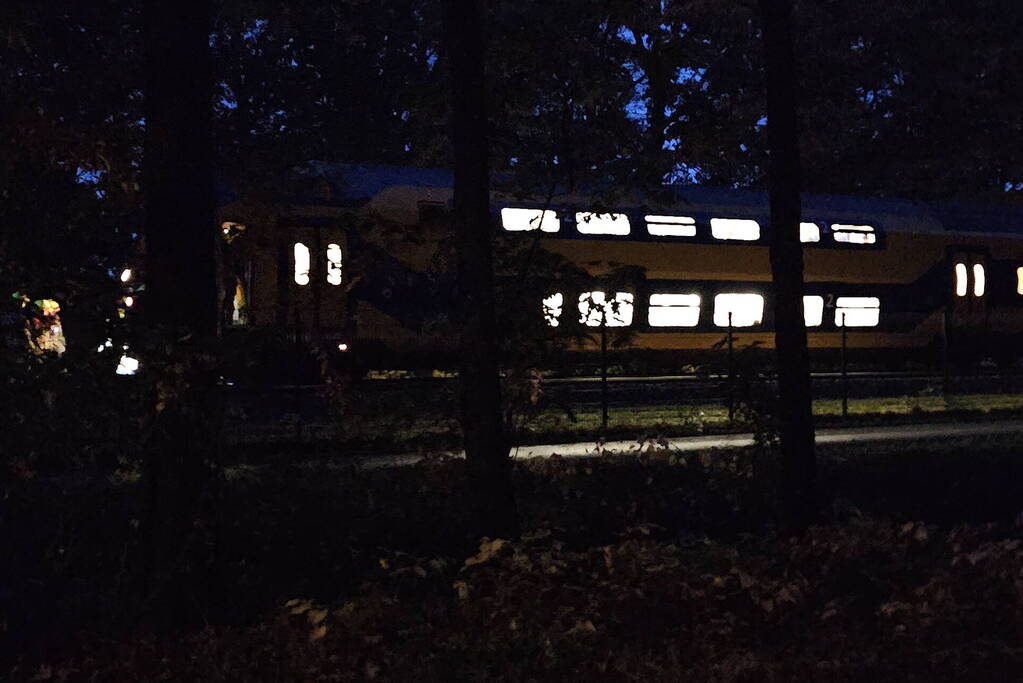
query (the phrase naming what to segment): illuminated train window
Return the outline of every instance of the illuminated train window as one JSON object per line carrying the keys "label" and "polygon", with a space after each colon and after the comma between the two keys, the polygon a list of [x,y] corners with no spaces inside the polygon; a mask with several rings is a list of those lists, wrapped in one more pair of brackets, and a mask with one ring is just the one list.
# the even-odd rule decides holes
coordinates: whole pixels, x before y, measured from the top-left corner
{"label": "illuminated train window", "polygon": [[295,283],[301,286],[308,285],[310,280],[310,255],[309,248],[302,243],[298,242],[294,244],[294,279]]}
{"label": "illuminated train window", "polygon": [[340,245],[332,243],[328,245],[326,253],[327,261],[327,280],[329,284],[336,286],[342,284],[342,251]]}
{"label": "illuminated train window", "polygon": [[968,292],[968,270],[966,264],[961,262],[954,265],[954,281],[955,293],[957,297],[965,297]]}
{"label": "illuminated train window", "polygon": [[822,296],[809,295],[803,297],[803,309],[805,326],[810,327],[816,327],[821,325],[823,321],[824,300]]}
{"label": "illuminated train window", "polygon": [[576,212],[576,222],[579,233],[597,235],[605,234],[610,235],[629,235],[631,226],[627,215],[620,213],[606,213]]}
{"label": "illuminated train window", "polygon": [[820,228],[816,223],[808,222],[801,222],[799,225],[799,229],[800,241],[803,243],[815,243],[820,241]]}
{"label": "illuminated train window", "polygon": [[1019,267],[1016,269],[1017,281],[1017,294],[1023,295],[1023,267]]}
{"label": "illuminated train window", "polygon": [[836,297],[835,324],[840,327],[870,327],[877,326],[879,322],[879,299],[875,297]]}
{"label": "illuminated train window", "polygon": [[710,222],[712,235],[715,239],[726,240],[754,241],[760,239],[760,227],[756,220],[743,219],[712,218]]}
{"label": "illuminated train window", "polygon": [[973,274],[974,278],[973,293],[975,297],[980,297],[984,296],[986,286],[985,269],[982,264],[977,263],[973,265]]}
{"label": "illuminated train window", "polygon": [[545,320],[550,327],[558,327],[561,314],[563,309],[564,297],[562,293],[555,293],[542,300],[542,307]]}
{"label": "illuminated train window", "polygon": [[681,216],[647,215],[644,218],[647,224],[647,230],[650,235],[657,236],[692,237],[696,235],[696,230],[695,219],[691,217]]}
{"label": "illuminated train window", "polygon": [[876,235],[873,227],[866,225],[832,224],[831,229],[835,242],[855,244],[874,244],[876,241]]}
{"label": "illuminated train window", "polygon": [[715,295],[714,306],[714,324],[720,327],[728,327],[730,322],[732,327],[746,327],[760,325],[763,319],[764,299],[762,295],[750,293],[723,293]]}
{"label": "illuminated train window", "polygon": [[653,327],[696,327],[699,322],[701,297],[697,294],[679,294],[659,293],[650,295],[648,310],[648,324]]}
{"label": "illuminated train window", "polygon": [[606,315],[606,327],[624,327],[632,324],[634,308],[634,294],[626,292],[616,292],[613,299],[607,300],[605,292],[601,291],[583,292],[579,297],[580,322],[590,327],[600,327]]}
{"label": "illuminated train window", "polygon": [[555,211],[525,208],[502,208],[501,213],[502,227],[507,231],[529,231],[539,229],[543,232],[554,233],[560,231],[560,222]]}

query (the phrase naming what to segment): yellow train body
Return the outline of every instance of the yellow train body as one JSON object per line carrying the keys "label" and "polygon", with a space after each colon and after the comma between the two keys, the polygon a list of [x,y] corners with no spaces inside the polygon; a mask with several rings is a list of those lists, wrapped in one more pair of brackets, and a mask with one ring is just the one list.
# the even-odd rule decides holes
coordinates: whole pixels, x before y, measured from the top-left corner
{"label": "yellow train body", "polygon": [[[320,168],[326,189],[317,198],[259,205],[240,202],[224,208],[224,219],[246,224],[245,235],[232,246],[233,271],[245,287],[248,324],[282,326],[328,346],[343,344],[353,349],[373,342],[397,354],[451,353],[457,326],[446,312],[455,308],[455,300],[443,300],[451,278],[450,239],[444,217],[451,198],[450,180],[443,172],[324,164]],[[804,196],[802,220],[817,227],[818,240],[804,244],[806,293],[823,301],[819,322],[807,328],[810,349],[911,350],[958,342],[980,348],[980,354],[1013,353],[1023,325],[1023,210],[839,197]],[[493,231],[506,240],[537,241],[539,248],[592,276],[596,291],[617,264],[641,268],[644,279],[631,287],[629,349],[663,352],[712,349],[727,330],[712,312],[720,293],[743,292],[762,296],[763,311],[757,324],[732,330],[741,343],[773,347],[769,230],[766,196],[757,192],[675,187],[669,200],[626,199],[597,210],[592,197],[565,194],[533,202],[499,192],[493,193]],[[662,327],[651,325],[650,297],[656,293],[697,293],[701,302],[696,325]],[[504,231],[501,216],[505,207],[550,212],[558,222],[557,232]],[[841,301],[848,297],[879,302],[875,325],[841,327]],[[756,221],[757,239],[721,239],[715,236],[716,220]],[[629,234],[591,234],[598,226],[582,222],[585,211],[622,216],[615,230],[627,222]],[[650,217],[689,219],[686,236],[654,235]],[[343,252],[342,281],[328,285],[324,252],[332,244]],[[312,253],[306,285],[296,281],[296,243]],[[584,292],[561,293],[564,321],[587,314],[575,306]],[[843,225],[862,232],[842,238]],[[593,349],[593,339],[580,341],[580,350]],[[441,312],[433,322],[425,309]],[[538,299],[536,316],[545,314]]]}

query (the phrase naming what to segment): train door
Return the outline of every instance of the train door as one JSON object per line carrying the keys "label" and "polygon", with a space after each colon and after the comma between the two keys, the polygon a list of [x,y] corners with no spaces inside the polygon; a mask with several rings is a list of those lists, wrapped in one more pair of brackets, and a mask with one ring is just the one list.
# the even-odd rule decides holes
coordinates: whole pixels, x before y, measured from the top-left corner
{"label": "train door", "polygon": [[950,253],[950,261],[951,277],[949,315],[947,322],[951,339],[955,343],[957,355],[981,356],[985,355],[988,332],[988,289],[989,259],[984,251],[977,249],[965,249],[961,248]]}
{"label": "train door", "polygon": [[347,268],[347,248],[342,227],[334,222],[329,222],[324,225],[315,225],[311,231],[311,236],[314,265],[311,270],[313,279],[310,295],[312,310],[311,329],[318,343],[331,342],[342,335],[345,325],[346,315],[345,304],[347,299],[344,286]]}

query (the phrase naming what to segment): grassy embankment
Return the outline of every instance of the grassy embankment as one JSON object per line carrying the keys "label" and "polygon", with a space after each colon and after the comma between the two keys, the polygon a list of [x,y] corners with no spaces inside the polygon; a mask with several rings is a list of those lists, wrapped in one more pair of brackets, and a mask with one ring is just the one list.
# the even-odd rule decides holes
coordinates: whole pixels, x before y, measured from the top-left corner
{"label": "grassy embankment", "polygon": [[[241,423],[234,428],[235,439],[244,444],[243,453],[251,454],[279,449],[282,442],[321,442],[316,453],[331,454],[339,448],[345,453],[379,454],[454,449],[460,446],[458,423],[449,410],[450,400],[423,401],[418,399],[405,406],[389,397],[374,396],[371,400],[355,402],[353,420],[344,424],[322,418],[303,423],[294,418],[268,423]],[[589,406],[572,410],[547,408],[516,419],[518,444],[558,443],[594,440],[602,436],[608,439],[642,439],[751,431],[751,425],[740,409],[732,422],[728,421],[728,411],[720,402],[698,405],[612,406],[609,411],[609,428],[601,430],[599,407]],[[976,394],[957,396],[913,396],[849,399],[849,418],[842,418],[840,399],[817,400],[814,405],[817,427],[830,427],[1023,418],[1023,395],[1005,394]]]}

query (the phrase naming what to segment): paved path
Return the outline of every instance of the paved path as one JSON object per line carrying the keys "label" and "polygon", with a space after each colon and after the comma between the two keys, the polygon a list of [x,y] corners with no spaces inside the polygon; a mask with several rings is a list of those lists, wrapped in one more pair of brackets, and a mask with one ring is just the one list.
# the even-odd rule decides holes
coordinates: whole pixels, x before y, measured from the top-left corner
{"label": "paved path", "polygon": [[[1023,445],[1023,419],[1010,421],[924,424],[824,429],[817,430],[816,444],[832,444],[907,440],[1019,434]],[[521,458],[549,457],[556,454],[563,457],[593,457],[601,455],[635,454],[668,450],[682,452],[722,448],[743,448],[753,444],[752,433],[672,438],[660,442],[610,441],[598,446],[593,441],[585,442],[514,447],[512,457]],[[412,464],[422,460],[421,455],[404,455],[372,456],[359,459],[362,465],[368,467],[385,467]],[[453,457],[463,457],[463,452],[450,452]]]}

